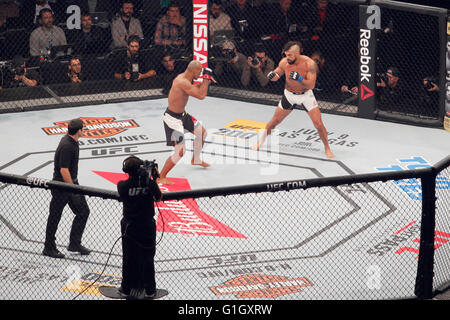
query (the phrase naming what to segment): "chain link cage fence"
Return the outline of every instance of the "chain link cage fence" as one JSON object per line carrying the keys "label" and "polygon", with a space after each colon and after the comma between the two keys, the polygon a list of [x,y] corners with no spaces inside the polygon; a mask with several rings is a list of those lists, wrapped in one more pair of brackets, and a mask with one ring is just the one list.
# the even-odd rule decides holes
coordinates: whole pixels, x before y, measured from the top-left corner
{"label": "chain link cage fence", "polygon": [[[285,43],[292,40],[302,42],[302,53],[312,58],[318,64],[318,76],[314,93],[323,111],[348,115],[357,115],[361,102],[373,94],[361,89],[359,41],[361,24],[359,17],[360,7],[371,4],[379,8],[376,26],[376,51],[370,52],[377,68],[370,77],[380,84],[373,87],[373,93],[377,98],[369,117],[429,125],[442,126],[445,100],[445,28],[446,10],[388,1],[340,0],[260,0],[220,1],[210,0],[209,5],[208,64],[216,73],[218,84],[210,88],[210,95],[269,104],[278,104],[284,87],[284,79],[274,82],[266,78],[267,73],[275,68],[283,57],[282,49]],[[120,100],[143,99],[166,96],[174,77],[184,70],[193,55],[193,1],[144,1],[134,0],[130,3],[115,0],[111,1],[98,1],[95,7],[88,1],[47,2],[53,12],[36,15],[35,1],[17,1],[6,6],[0,19],[0,31],[1,111],[7,112],[56,106],[101,103]],[[130,54],[128,41],[136,34],[140,49]],[[46,30],[53,30],[56,35],[52,38]],[[23,81],[23,74],[31,81]]]}
{"label": "chain link cage fence", "polygon": [[444,190],[448,188],[448,183],[450,176],[450,171],[448,167],[438,173],[436,180],[436,213],[435,242],[434,246],[435,250],[435,263],[434,267],[435,273],[433,289],[445,288],[449,283],[448,275],[450,274],[450,266],[443,261],[450,261],[450,248],[445,248],[439,252],[439,250],[446,242],[448,244],[450,233],[441,231],[444,230],[449,230],[450,221],[449,216],[450,201],[449,196],[449,192]]}
{"label": "chain link cage fence", "polygon": [[[276,299],[382,299],[431,298],[435,292],[449,284],[449,244],[450,234],[448,214],[450,180],[449,171],[450,157],[433,167],[406,171],[292,181],[255,185],[163,193],[163,201],[156,203],[157,237],[155,265],[157,286],[169,289],[170,299],[213,300],[241,298]],[[38,178],[0,174],[1,224],[0,296],[4,299],[98,299],[100,285],[121,286],[122,261],[120,221],[122,215],[122,205],[116,192],[66,184]],[[93,251],[88,256],[71,254],[66,250],[74,216],[68,207],[64,210],[56,235],[56,246],[67,255],[62,259],[54,259],[42,255],[52,189],[85,195],[91,213],[81,242]],[[214,218],[222,223],[213,223]]]}

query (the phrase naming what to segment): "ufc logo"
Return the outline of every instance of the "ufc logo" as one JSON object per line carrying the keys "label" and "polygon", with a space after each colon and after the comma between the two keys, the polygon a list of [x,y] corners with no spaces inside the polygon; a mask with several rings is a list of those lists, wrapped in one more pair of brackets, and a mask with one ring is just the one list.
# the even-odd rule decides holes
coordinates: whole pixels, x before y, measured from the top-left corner
{"label": "ufc logo", "polygon": [[146,187],[144,188],[140,187],[136,187],[134,188],[130,188],[128,194],[129,196],[133,196],[146,195],[148,194],[148,188]]}

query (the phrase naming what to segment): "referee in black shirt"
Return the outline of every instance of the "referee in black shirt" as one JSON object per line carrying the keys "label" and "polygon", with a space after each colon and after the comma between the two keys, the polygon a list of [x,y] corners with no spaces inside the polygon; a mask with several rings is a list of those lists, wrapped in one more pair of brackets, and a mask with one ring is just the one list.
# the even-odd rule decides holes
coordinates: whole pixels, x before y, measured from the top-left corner
{"label": "referee in black shirt", "polygon": [[[50,204],[50,211],[47,222],[45,244],[43,255],[55,258],[64,258],[64,255],[57,249],[55,241],[55,236],[62,214],[64,207],[68,204],[75,215],[70,234],[70,242],[67,250],[74,252],[78,252],[83,255],[88,255],[91,251],[80,244],[83,233],[90,211],[84,195],[70,193],[55,189],[51,189],[52,198]],[[72,119],[68,126],[68,134],[63,137],[60,142],[55,153],[54,162],[54,169],[53,180],[73,184],[79,184],[77,179],[79,156],[79,148],[78,141],[83,132],[83,123],[81,119]]]}

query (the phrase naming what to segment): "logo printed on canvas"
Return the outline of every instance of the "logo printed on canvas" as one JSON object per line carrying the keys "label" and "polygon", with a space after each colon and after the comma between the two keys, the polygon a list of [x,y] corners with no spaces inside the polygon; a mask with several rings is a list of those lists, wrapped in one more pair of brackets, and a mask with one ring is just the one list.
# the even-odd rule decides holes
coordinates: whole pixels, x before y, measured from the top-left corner
{"label": "logo printed on canvas", "polygon": [[288,278],[284,276],[280,276],[257,274],[250,274],[242,276],[227,281],[221,286],[216,286],[210,287],[214,294],[219,295],[228,295],[235,294],[237,298],[269,298],[274,299],[281,296],[301,292],[300,288],[305,287],[312,286],[311,282],[306,278]]}
{"label": "logo printed on canvas", "polygon": [[[79,118],[83,121],[84,126],[83,137],[86,138],[101,138],[108,137],[119,134],[127,130],[127,129],[139,127],[135,120],[130,119],[128,120],[118,120],[114,117],[104,117],[96,118],[84,117]],[[60,135],[67,134],[68,130],[68,125],[71,120],[64,120],[66,121],[55,122],[53,127],[46,127],[41,129],[48,135]]]}

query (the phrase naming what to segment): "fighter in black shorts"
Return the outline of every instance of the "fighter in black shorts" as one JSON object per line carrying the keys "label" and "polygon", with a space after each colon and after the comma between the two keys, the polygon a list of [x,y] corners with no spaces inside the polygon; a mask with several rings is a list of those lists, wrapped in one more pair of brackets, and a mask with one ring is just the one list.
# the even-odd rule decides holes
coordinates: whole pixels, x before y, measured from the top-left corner
{"label": "fighter in black shorts", "polygon": [[[160,173],[159,183],[166,184],[174,184],[167,177],[168,172],[172,169],[185,153],[185,145],[184,132],[187,131],[194,134],[193,157],[190,164],[208,167],[211,165],[199,159],[206,135],[206,131],[200,123],[193,117],[185,112],[185,107],[190,96],[200,99],[205,99],[211,81],[215,81],[212,76],[212,70],[207,68],[203,69],[201,63],[195,60],[190,62],[186,70],[175,78],[168,96],[169,105],[163,116],[164,126],[166,134],[167,145],[174,146],[175,150],[174,154],[167,159]],[[198,84],[192,81],[199,79],[203,70],[203,81]]]}

